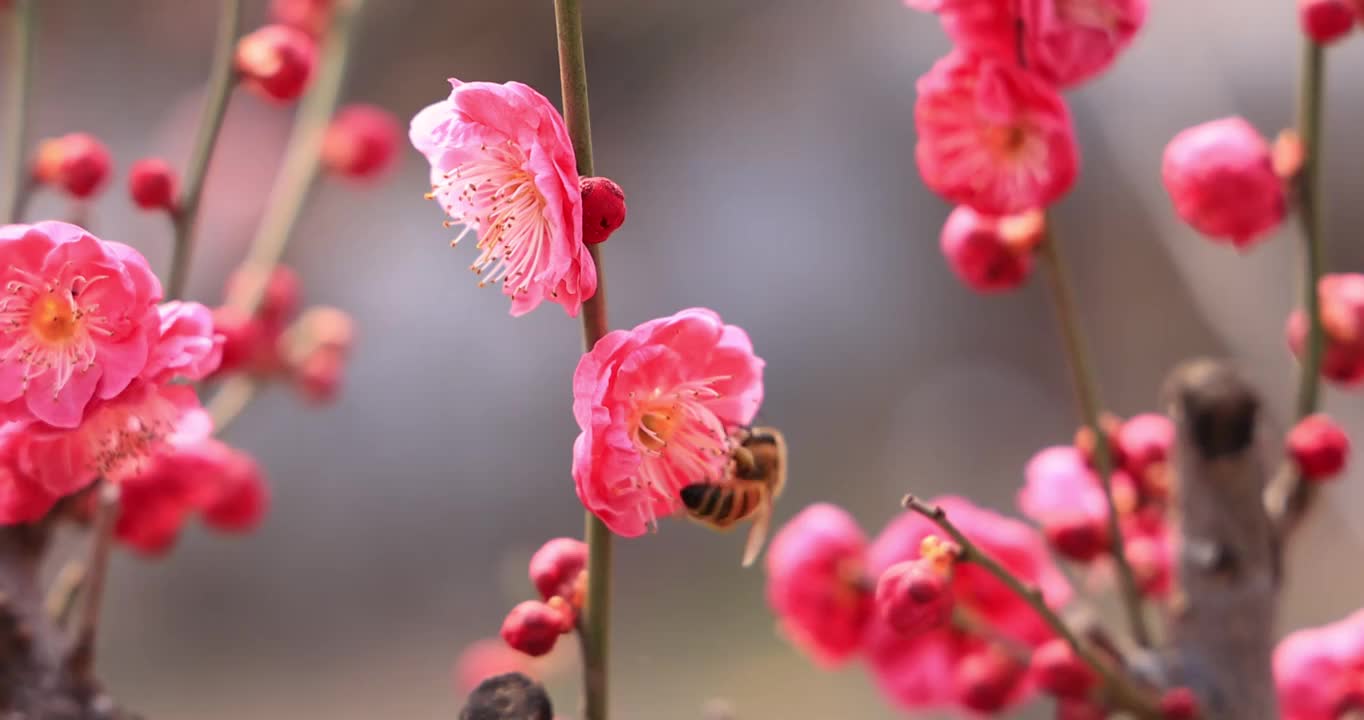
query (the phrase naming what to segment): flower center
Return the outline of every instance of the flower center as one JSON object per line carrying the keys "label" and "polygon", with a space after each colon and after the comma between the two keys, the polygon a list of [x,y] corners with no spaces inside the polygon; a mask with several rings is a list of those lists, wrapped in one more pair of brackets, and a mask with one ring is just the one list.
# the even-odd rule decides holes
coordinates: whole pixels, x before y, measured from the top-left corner
{"label": "flower center", "polygon": [[34,334],[47,344],[59,344],[67,342],[74,337],[79,328],[80,312],[69,299],[62,298],[54,293],[46,293],[33,304],[30,316],[30,326]]}
{"label": "flower center", "polygon": [[478,286],[502,282],[509,294],[528,292],[530,285],[549,260],[550,227],[544,216],[545,201],[525,165],[525,153],[510,141],[498,146],[480,146],[480,155],[455,166],[434,184],[430,197],[438,198],[451,218],[447,225],[463,224],[465,230],[450,243],[456,246],[471,230],[478,233],[477,249],[483,251],[469,267],[482,277]]}
{"label": "flower center", "polygon": [[682,488],[690,484],[720,481],[719,473],[729,453],[729,441],[726,429],[707,403],[721,396],[710,386],[726,377],[714,377],[682,383],[668,388],[659,387],[645,393],[629,393],[634,403],[630,436],[641,456],[640,468],[630,479],[632,488],[648,491],[641,498],[639,511],[646,524],[652,527],[656,524],[653,507],[656,500],[676,505]]}
{"label": "flower center", "polygon": [[984,132],[984,142],[994,153],[1002,157],[1009,158],[1017,156],[1026,146],[1028,139],[1027,131],[1020,125],[1014,124],[1012,125],[995,125],[986,128]]}

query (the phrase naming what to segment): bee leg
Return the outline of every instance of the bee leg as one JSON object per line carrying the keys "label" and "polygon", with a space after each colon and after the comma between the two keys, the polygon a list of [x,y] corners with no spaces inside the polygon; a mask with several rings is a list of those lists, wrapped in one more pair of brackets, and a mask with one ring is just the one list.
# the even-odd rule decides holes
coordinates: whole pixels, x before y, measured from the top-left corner
{"label": "bee leg", "polygon": [[752,516],[752,524],[747,539],[742,562],[742,567],[749,567],[755,562],[763,547],[769,530],[771,511],[770,504],[764,503]]}

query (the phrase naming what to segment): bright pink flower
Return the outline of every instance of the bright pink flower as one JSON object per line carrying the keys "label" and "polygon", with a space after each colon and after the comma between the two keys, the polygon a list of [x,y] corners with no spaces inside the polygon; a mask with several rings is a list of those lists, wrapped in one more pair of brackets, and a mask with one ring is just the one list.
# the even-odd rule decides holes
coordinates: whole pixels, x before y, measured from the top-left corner
{"label": "bright pink flower", "polygon": [[29,522],[42,518],[60,497],[46,488],[36,477],[27,454],[29,436],[23,423],[0,423],[0,525]]}
{"label": "bright pink flower", "polygon": [[159,158],[144,158],[134,163],[129,172],[129,189],[130,197],[139,208],[146,210],[173,210],[176,204],[177,184],[176,174],[167,162]]}
{"label": "bright pink flower", "polygon": [[[953,553],[959,551],[954,545],[938,553],[926,551],[917,559],[898,563],[886,569],[877,581],[875,600],[879,616],[893,629],[908,636],[914,636],[943,627],[950,621],[954,604],[954,596],[950,587]],[[924,541],[938,547],[945,545],[935,536],[930,536]]]}
{"label": "bright pink flower", "polygon": [[483,276],[479,286],[501,282],[504,294],[512,299],[511,315],[525,315],[547,298],[563,306],[570,316],[576,316],[583,301],[595,295],[597,284],[596,268],[583,241],[582,201],[573,148],[562,117],[548,100],[524,83],[465,83],[451,78],[451,96],[422,110],[411,121],[410,140],[431,164],[432,194],[455,223],[466,227],[456,242],[470,232],[477,232],[480,254],[470,269]]}
{"label": "bright pink flower", "polygon": [[581,431],[574,445],[573,472],[579,499],[615,533],[629,537],[641,535],[661,517],[678,512],[682,487],[718,476],[727,460],[730,430],[750,424],[761,405],[763,361],[754,354],[750,338],[740,327],[724,324],[719,315],[709,309],[693,308],[604,336],[580,361],[573,379],[574,413]]}
{"label": "bright pink flower", "polygon": [[1295,632],[1284,638],[1276,648],[1273,660],[1274,675],[1282,714],[1290,720],[1335,720],[1353,710],[1364,710],[1364,609],[1334,623]]}
{"label": "bright pink flower", "polygon": [[534,679],[538,674],[535,670],[536,662],[523,653],[512,649],[501,639],[486,638],[470,644],[460,654],[456,662],[453,673],[457,693],[462,696],[473,690],[484,680],[490,677],[512,672],[518,672]]}
{"label": "bright pink flower", "polygon": [[307,87],[317,61],[317,49],[312,37],[291,25],[273,24],[258,29],[240,38],[235,51],[235,65],[247,86],[268,99],[284,102],[298,98]]}
{"label": "bright pink flower", "polygon": [[1082,562],[1091,561],[1107,550],[1108,503],[1099,478],[1086,463],[1082,453],[1072,446],[1053,446],[1038,452],[1028,463],[1025,470],[1025,484],[1018,494],[1018,505],[1023,514],[1039,524],[1055,549],[1067,557]]}
{"label": "bright pink flower", "polygon": [[919,136],[916,155],[924,182],[938,194],[988,215],[1006,215],[1048,206],[1064,194],[1075,181],[1079,159],[1069,111],[1054,87],[1026,72],[994,60],[955,50],[919,79],[916,120]]}
{"label": "bright pink flower", "polygon": [[602,243],[623,224],[626,218],[627,210],[623,189],[611,179],[603,177],[585,177],[580,179],[581,196],[583,203],[583,240],[588,245]]}
{"label": "bright pink flower", "polygon": [[214,332],[212,311],[197,302],[171,301],[160,305],[159,310],[161,326],[160,337],[152,347],[142,377],[153,382],[162,383],[177,378],[201,380],[213,373],[218,367],[222,358],[223,337]]}
{"label": "bright pink flower", "polygon": [[563,597],[573,605],[588,561],[588,549],[585,543],[574,538],[555,538],[545,543],[531,558],[529,565],[529,577],[544,601],[556,596]]}
{"label": "bright pink flower", "polygon": [[847,659],[862,648],[865,632],[874,613],[871,581],[864,571],[867,541],[856,521],[842,509],[829,504],[819,503],[802,510],[776,534],[766,555],[767,581],[766,596],[785,636],[822,666],[833,666]]}
{"label": "bright pink flower", "polygon": [[160,331],[156,304],[161,298],[161,285],[141,255],[127,245],[99,240],[77,226],[59,222],[44,222],[33,225],[0,226],[0,252],[6,259],[0,267],[0,393],[0,405],[21,400],[29,416],[58,427],[75,428],[90,400],[115,398],[144,368],[150,347]]}
{"label": "bright pink flower", "polygon": [[[946,32],[960,48],[1013,65],[1025,60],[1029,71],[1060,87],[1070,87],[1093,77],[1110,67],[1119,53],[1129,45],[1146,20],[1148,0],[964,0],[906,0],[907,5],[916,9],[938,13]],[[1023,30],[1021,47],[1018,34],[1020,25]]]}
{"label": "bright pink flower", "polygon": [[1329,45],[1341,39],[1350,33],[1356,21],[1356,12],[1346,0],[1298,0],[1298,8],[1300,24],[1304,33],[1316,43],[1322,45]]}
{"label": "bright pink flower", "polygon": [[[952,626],[908,639],[881,623],[873,623],[868,648],[870,665],[882,690],[901,707],[913,709],[984,702],[982,696],[999,697],[980,688],[974,694],[953,689],[960,664],[989,645],[983,640]],[[965,535],[1020,579],[1041,589],[1048,604],[1057,608],[1069,600],[1069,588],[1050,560],[1040,535],[1024,524],[977,507],[959,497],[944,497],[935,501]],[[1035,648],[1052,638],[1052,632],[1027,603],[978,566],[962,563],[956,568],[951,585],[957,605],[1015,641]],[[919,514],[907,513],[896,518],[879,536],[869,551],[868,569],[876,575],[897,563],[916,558],[924,538],[942,532],[936,525]],[[1013,678],[1004,694],[1005,707],[1026,699],[1031,685]]]}
{"label": "bright pink flower", "polygon": [[533,657],[543,656],[553,649],[559,636],[573,629],[573,618],[560,598],[554,598],[548,603],[535,600],[524,601],[513,608],[506,617],[501,629],[501,636],[508,646]]}
{"label": "bright pink flower", "polygon": [[393,114],[377,105],[354,104],[342,108],[333,119],[326,132],[322,149],[322,162],[329,171],[349,178],[373,178],[380,175],[391,166],[396,154],[401,132],[400,124]]}
{"label": "bright pink flower", "polygon": [[1314,414],[1303,419],[1289,432],[1286,443],[1288,452],[1303,478],[1310,481],[1325,481],[1337,476],[1344,468],[1350,452],[1349,436],[1329,417],[1323,414]]}
{"label": "bright pink flower", "polygon": [[1284,181],[1274,171],[1268,143],[1250,124],[1240,117],[1229,117],[1184,129],[1172,139],[1164,151],[1162,177],[1177,214],[1195,229],[1212,240],[1228,242],[1239,249],[1246,249],[1279,225],[1288,210]]}
{"label": "bright pink flower", "polygon": [[[1317,285],[1323,328],[1326,338],[1326,346],[1321,365],[1321,376],[1343,385],[1354,385],[1364,379],[1364,274],[1353,273],[1325,274]],[[1303,356],[1308,328],[1305,313],[1296,309],[1290,316],[1286,331],[1290,348],[1301,361]]]}
{"label": "bright pink flower", "polygon": [[146,471],[156,454],[164,449],[172,436],[205,437],[212,431],[205,413],[196,413],[200,406],[193,388],[186,385],[160,385],[139,381],[128,387],[114,399],[92,402],[78,428],[68,429],[34,424],[27,429],[31,434],[29,453],[37,478],[50,490],[59,495],[71,494],[83,488],[99,476],[118,482]]}
{"label": "bright pink flower", "polygon": [[215,439],[203,437],[201,430],[207,426],[207,419],[198,411],[189,419],[187,431],[176,435],[145,467],[143,471],[121,481],[120,512],[115,531],[120,541],[146,555],[161,555],[173,545],[185,521],[195,513],[201,513],[206,524],[223,531],[241,532],[254,527],[262,516],[266,498],[265,487],[257,465],[250,456]]}
{"label": "bright pink flower", "polygon": [[1022,285],[1032,270],[1032,260],[1029,252],[1021,252],[1012,245],[1002,229],[1003,219],[980,214],[963,204],[953,210],[943,227],[940,238],[940,248],[954,274],[971,289],[984,293],[1012,290]]}
{"label": "bright pink flower", "polygon": [[96,195],[112,172],[112,161],[108,149],[98,138],[87,133],[73,133],[45,140],[39,144],[32,174],[40,182],[60,188],[77,199],[84,199]]}

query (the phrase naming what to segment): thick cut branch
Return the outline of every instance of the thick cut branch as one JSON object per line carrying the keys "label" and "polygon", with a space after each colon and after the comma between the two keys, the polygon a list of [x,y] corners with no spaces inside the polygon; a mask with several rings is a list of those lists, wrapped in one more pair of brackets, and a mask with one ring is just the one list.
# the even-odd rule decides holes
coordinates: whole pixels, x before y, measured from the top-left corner
{"label": "thick cut branch", "polygon": [[1279,553],[1270,519],[1262,501],[1268,473],[1255,446],[1258,398],[1245,381],[1225,364],[1210,360],[1194,360],[1174,370],[1165,392],[1177,430],[1175,452],[1177,526],[1182,536],[1177,569],[1181,595],[1173,611],[1174,681],[1195,691],[1207,720],[1276,720],[1278,716],[1271,664],[1274,641],[1273,630],[1279,580]]}
{"label": "thick cut branch", "polygon": [[44,596],[38,578],[41,561],[48,544],[49,529],[45,523],[0,528],[0,716],[49,720],[132,720],[135,716],[120,710],[88,675],[72,673],[65,662],[71,650],[70,643],[45,609]]}

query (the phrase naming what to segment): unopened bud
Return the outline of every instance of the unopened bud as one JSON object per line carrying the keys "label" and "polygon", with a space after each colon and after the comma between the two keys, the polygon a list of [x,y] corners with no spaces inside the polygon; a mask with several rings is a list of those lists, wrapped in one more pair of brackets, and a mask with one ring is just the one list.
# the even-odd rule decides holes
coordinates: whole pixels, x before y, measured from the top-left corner
{"label": "unopened bud", "polygon": [[608,178],[602,177],[585,177],[580,179],[580,187],[583,205],[583,241],[589,245],[603,242],[625,222],[627,213],[624,191],[618,184]]}
{"label": "unopened bud", "polygon": [[174,170],[164,160],[157,158],[145,158],[134,163],[129,172],[129,191],[134,204],[145,210],[173,210],[176,202],[176,178]]}
{"label": "unopened bud", "polygon": [[305,32],[288,25],[275,24],[263,27],[239,39],[235,55],[236,68],[250,86],[268,98],[280,101],[289,101],[297,98],[303,93],[313,72],[317,52],[314,42]]}

